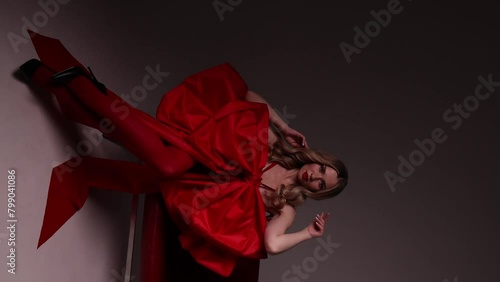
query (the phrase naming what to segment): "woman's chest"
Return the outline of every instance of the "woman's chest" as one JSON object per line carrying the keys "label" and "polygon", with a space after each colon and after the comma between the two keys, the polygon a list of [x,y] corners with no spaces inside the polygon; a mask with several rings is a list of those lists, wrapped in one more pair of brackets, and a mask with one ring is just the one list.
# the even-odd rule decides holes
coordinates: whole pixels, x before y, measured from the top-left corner
{"label": "woman's chest", "polygon": [[266,189],[276,190],[282,183],[282,177],[284,173],[284,168],[283,168],[277,164],[275,165],[267,163],[263,170],[263,172],[261,176],[261,188]]}

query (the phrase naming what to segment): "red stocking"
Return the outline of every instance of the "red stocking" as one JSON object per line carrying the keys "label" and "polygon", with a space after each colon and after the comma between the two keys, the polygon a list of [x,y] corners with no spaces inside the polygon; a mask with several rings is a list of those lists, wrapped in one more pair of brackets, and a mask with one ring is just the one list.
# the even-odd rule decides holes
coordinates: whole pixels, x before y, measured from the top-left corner
{"label": "red stocking", "polygon": [[[83,86],[71,84],[67,86],[56,84],[50,81],[54,72],[42,65],[34,74],[32,78],[34,85],[54,94],[64,115],[72,120],[97,129],[118,141],[133,153],[152,166],[129,162],[91,158],[78,158],[69,160],[53,169],[42,228],[38,244],[38,248],[45,242],[78,210],[82,207],[88,196],[89,188],[107,189],[133,193],[160,193],[159,178],[174,177],[183,173],[194,165],[194,161],[188,154],[174,146],[165,145],[153,129],[142,123],[138,115],[142,113],[128,104],[109,90],[107,96],[93,87],[94,85],[84,78],[74,80]],[[113,127],[103,126],[103,116],[108,118]],[[120,111],[114,111],[113,103],[119,103]],[[88,95],[83,101],[78,97]]]}
{"label": "red stocking", "polygon": [[166,145],[155,131],[143,123],[139,115],[144,114],[137,109],[132,107],[122,99],[114,93],[108,90],[106,95],[98,90],[88,79],[82,76],[78,76],[65,85],[61,85],[50,81],[54,72],[43,66],[34,73],[32,79],[33,83],[43,89],[54,94],[64,115],[70,119],[88,126],[98,129],[112,139],[117,141],[140,159],[155,168],[166,178],[175,177],[185,172],[195,164],[194,159],[188,154],[174,146]]}

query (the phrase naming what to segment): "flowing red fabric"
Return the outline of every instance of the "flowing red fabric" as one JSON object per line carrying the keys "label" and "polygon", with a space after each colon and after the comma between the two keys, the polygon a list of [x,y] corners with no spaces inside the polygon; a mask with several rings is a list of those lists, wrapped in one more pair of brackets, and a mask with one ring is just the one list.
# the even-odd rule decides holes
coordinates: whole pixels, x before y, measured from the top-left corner
{"label": "flowing red fabric", "polygon": [[[267,147],[269,119],[268,105],[244,101],[248,87],[235,69],[230,64],[226,63],[199,72],[188,77],[179,85],[164,95],[157,110],[156,119],[136,109],[138,118],[147,126],[155,130],[160,138],[186,152],[211,172],[202,174],[189,171],[174,179],[167,179],[145,164],[88,157],[71,159],[53,169],[38,247],[50,238],[85,202],[90,187],[134,193],[161,192],[169,214],[181,231],[179,238],[182,245],[199,263],[223,276],[230,276],[238,257],[260,259],[268,257],[264,245],[264,233],[266,225],[265,207],[258,189],[268,153]],[[58,40],[30,32],[34,46],[42,62],[56,72],[75,65],[81,65]],[[176,162],[167,158],[164,162]]]}

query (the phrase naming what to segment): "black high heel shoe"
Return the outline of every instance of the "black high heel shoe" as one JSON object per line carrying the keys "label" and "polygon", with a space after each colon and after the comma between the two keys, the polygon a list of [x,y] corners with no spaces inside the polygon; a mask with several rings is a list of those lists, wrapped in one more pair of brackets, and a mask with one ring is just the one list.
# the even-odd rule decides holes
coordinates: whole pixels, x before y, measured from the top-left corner
{"label": "black high heel shoe", "polygon": [[79,67],[75,66],[74,66],[59,72],[53,75],[51,79],[54,82],[64,84],[68,83],[71,80],[76,77],[81,75],[82,76],[90,80],[96,87],[100,91],[105,95],[107,95],[107,90],[105,85],[97,80],[94,75],[89,66],[88,68],[91,75],[90,77],[84,70]]}

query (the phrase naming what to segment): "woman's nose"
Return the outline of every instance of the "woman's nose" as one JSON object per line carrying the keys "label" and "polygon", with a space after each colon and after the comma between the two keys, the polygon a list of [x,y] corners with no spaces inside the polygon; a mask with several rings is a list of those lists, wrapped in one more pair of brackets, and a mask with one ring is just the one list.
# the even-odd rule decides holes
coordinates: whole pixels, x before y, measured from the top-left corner
{"label": "woman's nose", "polygon": [[314,172],[311,172],[311,181],[314,181],[316,177]]}

